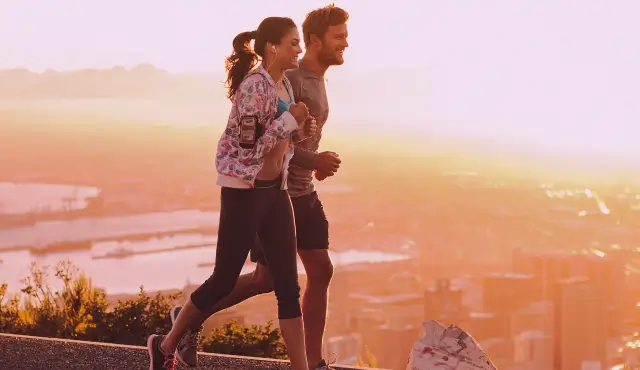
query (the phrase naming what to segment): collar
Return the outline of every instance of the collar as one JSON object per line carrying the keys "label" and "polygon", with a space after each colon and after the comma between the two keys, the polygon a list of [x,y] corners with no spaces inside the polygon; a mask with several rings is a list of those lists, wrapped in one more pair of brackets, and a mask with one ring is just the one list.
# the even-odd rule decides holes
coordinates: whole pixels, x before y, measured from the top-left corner
{"label": "collar", "polygon": [[306,64],[303,59],[304,58],[300,58],[298,62],[299,66],[298,68],[302,70],[307,75],[320,80],[324,80],[324,78],[315,73],[308,69],[307,65]]}
{"label": "collar", "polygon": [[253,71],[254,73],[258,73],[265,77],[272,87],[275,87],[275,82],[270,75],[263,66],[261,62]]}

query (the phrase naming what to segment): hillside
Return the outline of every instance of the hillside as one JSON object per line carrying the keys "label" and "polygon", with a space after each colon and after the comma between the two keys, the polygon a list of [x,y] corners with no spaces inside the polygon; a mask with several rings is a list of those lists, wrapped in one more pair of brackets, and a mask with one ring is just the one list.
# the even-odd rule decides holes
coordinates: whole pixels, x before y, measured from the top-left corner
{"label": "hillside", "polygon": [[223,91],[222,76],[204,75],[174,75],[148,64],[142,64],[132,68],[116,67],[109,69],[86,69],[68,72],[49,70],[42,73],[37,73],[24,69],[0,70],[0,99],[39,99],[62,98],[161,98],[221,96]]}
{"label": "hillside", "polygon": [[[211,74],[173,74],[149,64],[142,64],[130,69],[118,66],[108,69],[86,69],[71,71],[48,70],[40,73],[21,68],[0,70],[0,99],[88,98],[148,98],[171,97],[208,97],[224,98],[224,71],[221,67],[219,73]],[[334,100],[349,101],[350,108],[368,106],[372,99],[381,99],[380,90],[384,89],[406,97],[416,96],[424,86],[421,75],[414,75],[411,80],[398,79],[397,73],[363,73],[352,70],[336,69],[328,70],[326,82]]]}

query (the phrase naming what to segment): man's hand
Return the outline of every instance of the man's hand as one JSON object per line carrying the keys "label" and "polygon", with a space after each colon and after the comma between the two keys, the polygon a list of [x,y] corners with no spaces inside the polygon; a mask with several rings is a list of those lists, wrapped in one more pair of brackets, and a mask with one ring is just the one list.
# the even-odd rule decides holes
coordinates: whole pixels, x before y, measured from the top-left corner
{"label": "man's hand", "polygon": [[296,135],[298,139],[298,141],[302,141],[311,137],[315,135],[317,131],[317,126],[316,119],[310,115],[304,122],[299,125],[296,131]]}
{"label": "man's hand", "polygon": [[305,138],[306,137],[311,137],[315,135],[317,131],[317,125],[316,120],[313,116],[309,116],[308,118],[303,125],[303,129],[302,132]]}
{"label": "man's hand", "polygon": [[331,176],[340,168],[341,161],[336,153],[332,152],[325,151],[317,155],[315,159],[315,167],[316,171],[323,175],[327,175],[324,177]]}
{"label": "man's hand", "polygon": [[314,173],[315,178],[319,181],[323,181],[325,179],[334,175],[336,173],[324,172],[316,170]]}

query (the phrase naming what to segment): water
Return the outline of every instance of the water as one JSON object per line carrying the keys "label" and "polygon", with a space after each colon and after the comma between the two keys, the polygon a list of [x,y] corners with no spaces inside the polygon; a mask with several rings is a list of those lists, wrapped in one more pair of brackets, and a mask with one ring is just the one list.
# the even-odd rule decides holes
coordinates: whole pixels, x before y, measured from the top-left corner
{"label": "water", "polygon": [[121,216],[116,216],[97,218],[83,218],[66,221],[50,221],[38,222],[34,226],[22,227],[0,230],[0,249],[18,246],[40,246],[63,241],[77,241],[106,238],[119,238],[129,235],[177,232],[196,229],[217,227],[219,216],[219,212],[206,212],[198,210],[180,210],[167,212],[158,212]]}
{"label": "water", "polygon": [[[67,221],[53,221],[39,222],[32,226],[8,229],[0,229],[0,250],[17,246],[38,246],[65,241],[79,241],[87,239],[116,238],[134,234],[144,234],[178,232],[200,228],[216,228],[219,220],[219,212],[205,212],[195,209],[97,218],[83,218]],[[73,200],[68,202],[79,209],[86,207],[86,199],[96,196],[100,189],[67,185],[0,183],[0,213],[27,213],[35,208],[53,210],[63,203],[66,196]],[[350,186],[321,184],[316,187],[319,194],[341,194],[350,193],[354,190]]]}
{"label": "water", "polygon": [[215,246],[217,239],[217,235],[206,235],[194,233],[185,233],[176,235],[161,237],[154,237],[147,240],[137,241],[125,241],[121,242],[115,241],[94,242],[91,249],[92,258],[101,257],[105,256],[111,253],[116,253],[121,251],[125,251],[135,253],[151,253],[155,251],[166,251],[170,249],[174,249],[189,246],[201,248]]}
{"label": "water", "polygon": [[[212,267],[198,267],[199,264],[209,264],[214,261],[217,238],[213,229],[217,228],[220,212],[208,212],[192,209],[185,210],[96,218],[83,218],[72,220],[39,222],[32,226],[6,229],[0,229],[0,260],[4,261],[0,266],[0,283],[9,283],[9,291],[16,292],[23,287],[21,280],[29,275],[29,266],[34,261],[40,266],[52,266],[63,260],[70,260],[93,280],[95,286],[104,289],[111,294],[136,293],[142,284],[149,291],[181,289],[187,284],[197,284],[205,280],[211,273]],[[0,198],[5,210],[28,212],[35,205],[48,205],[49,209],[55,209],[55,204],[65,197],[85,198],[97,195],[100,189],[61,185],[0,183]],[[332,251],[331,256],[336,266],[347,266],[365,263],[377,263],[407,260],[411,256],[371,250],[350,250]],[[7,252],[7,248],[18,246],[45,246],[55,242],[94,240],[90,250],[32,255],[28,250]],[[318,193],[344,194],[354,191],[349,186],[320,184],[318,188]],[[134,241],[119,241],[115,239],[137,234],[153,234],[155,233],[169,233],[173,235]],[[242,273],[253,271],[256,264],[246,263]],[[212,235],[193,232],[197,229],[212,229]],[[120,258],[104,257],[110,254],[120,254]],[[298,269],[304,275],[304,268],[299,261]],[[73,204],[82,206],[81,200],[75,200]]]}
{"label": "water", "polygon": [[[197,267],[201,263],[207,263],[215,261],[215,244],[204,245],[197,248],[167,251],[160,253],[135,255],[124,258],[98,259],[91,258],[122,247],[138,251],[161,248],[174,247],[188,243],[197,244],[208,240],[206,236],[194,234],[151,241],[132,242],[125,243],[107,242],[95,243],[91,252],[64,253],[35,256],[26,251],[1,253],[0,257],[5,263],[0,265],[0,283],[8,283],[10,291],[14,292],[22,287],[20,280],[29,275],[29,265],[33,260],[40,266],[53,265],[62,260],[70,259],[75,265],[92,278],[95,286],[106,289],[110,294],[136,293],[140,285],[151,291],[174,289],[182,289],[187,284],[198,284],[205,280],[212,272],[212,267]],[[366,263],[378,263],[407,260],[411,257],[404,254],[388,253],[379,251],[348,250],[344,251],[330,251],[335,266],[347,266]],[[251,272],[256,266],[252,263],[246,263],[242,273]],[[298,270],[304,275],[304,267],[298,262]]]}

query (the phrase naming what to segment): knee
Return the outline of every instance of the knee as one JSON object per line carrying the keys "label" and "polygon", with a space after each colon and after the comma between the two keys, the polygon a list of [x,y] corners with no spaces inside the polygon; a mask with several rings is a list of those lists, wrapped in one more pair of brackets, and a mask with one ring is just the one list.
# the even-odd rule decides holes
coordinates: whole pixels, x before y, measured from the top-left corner
{"label": "knee", "polygon": [[307,269],[307,284],[318,286],[324,286],[328,287],[332,279],[334,272],[334,266],[330,259],[326,261],[318,264],[317,264]]}
{"label": "knee", "polygon": [[214,275],[205,281],[204,286],[211,292],[215,291],[222,297],[226,296],[232,292],[237,282],[237,276],[235,280],[232,278],[222,278],[222,276],[214,273]]}
{"label": "knee", "polygon": [[297,277],[297,272],[289,278],[285,278],[277,279],[273,284],[274,289],[278,305],[278,319],[290,319],[302,316],[300,301],[300,286]]}
{"label": "knee", "polygon": [[213,308],[219,299],[231,293],[234,287],[234,281],[230,279],[224,279],[220,278],[215,273],[195,290],[190,296],[191,302],[201,311],[205,312]]}

